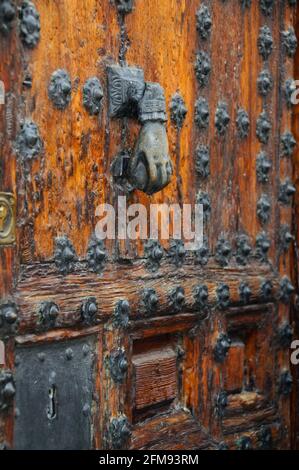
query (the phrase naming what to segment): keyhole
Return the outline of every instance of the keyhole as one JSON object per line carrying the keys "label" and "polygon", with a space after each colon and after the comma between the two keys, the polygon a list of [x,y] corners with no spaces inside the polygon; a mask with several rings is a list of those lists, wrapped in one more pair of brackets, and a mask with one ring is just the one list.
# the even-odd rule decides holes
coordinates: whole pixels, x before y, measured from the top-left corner
{"label": "keyhole", "polygon": [[4,226],[7,215],[8,214],[8,210],[6,206],[2,204],[0,204],[0,232],[3,232],[4,230]]}
{"label": "keyhole", "polygon": [[47,416],[49,420],[52,420],[56,418],[57,409],[56,402],[56,387],[53,385],[49,390],[48,394],[49,396],[49,405],[47,409]]}

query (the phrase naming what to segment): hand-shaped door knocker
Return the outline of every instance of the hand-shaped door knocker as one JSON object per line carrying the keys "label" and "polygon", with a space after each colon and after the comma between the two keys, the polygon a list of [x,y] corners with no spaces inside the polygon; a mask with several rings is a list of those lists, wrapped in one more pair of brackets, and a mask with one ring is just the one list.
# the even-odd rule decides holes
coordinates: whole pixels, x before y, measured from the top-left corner
{"label": "hand-shaped door knocker", "polygon": [[133,155],[128,163],[126,175],[133,187],[151,195],[152,194],[159,191],[169,184],[173,172],[172,165],[169,155],[168,142],[165,125],[167,120],[165,96],[163,88],[157,83],[144,82],[143,69],[132,67],[121,67],[117,65],[108,66],[109,104],[110,117],[134,117],[138,118],[142,125]]}

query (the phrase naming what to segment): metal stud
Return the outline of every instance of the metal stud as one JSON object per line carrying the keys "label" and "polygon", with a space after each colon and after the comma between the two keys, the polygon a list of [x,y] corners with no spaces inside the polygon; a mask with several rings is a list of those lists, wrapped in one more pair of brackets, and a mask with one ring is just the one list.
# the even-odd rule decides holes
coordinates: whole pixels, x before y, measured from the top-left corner
{"label": "metal stud", "polygon": [[269,27],[265,25],[260,30],[258,38],[258,46],[259,54],[264,58],[262,59],[267,60],[271,54],[273,49],[273,39],[271,31]]}
{"label": "metal stud", "polygon": [[13,334],[17,331],[18,323],[18,312],[17,305],[13,302],[7,301],[3,301],[0,305],[0,335],[1,337]]}
{"label": "metal stud", "polygon": [[279,232],[279,247],[282,252],[286,253],[289,249],[291,242],[294,241],[294,238],[290,231],[290,227],[287,225],[282,225]]}
{"label": "metal stud", "polygon": [[271,281],[269,280],[263,280],[260,287],[261,291],[261,296],[263,300],[270,300],[272,297],[273,285]]}
{"label": "metal stud", "polygon": [[201,51],[196,54],[196,58],[194,66],[195,70],[196,77],[201,88],[208,84],[211,71],[211,60],[209,54],[203,51]]}
{"label": "metal stud", "polygon": [[131,436],[131,430],[129,422],[126,416],[123,415],[116,418],[112,418],[109,424],[108,434],[109,448],[117,450],[124,449],[127,447],[129,440]]}
{"label": "metal stud", "polygon": [[128,327],[129,323],[130,310],[130,306],[129,302],[125,299],[126,300],[119,300],[116,304],[113,317],[113,323],[116,327],[124,329]]}
{"label": "metal stud", "polygon": [[282,32],[282,41],[287,55],[291,58],[295,56],[298,43],[296,35],[293,27],[289,27],[289,29],[285,31]]}
{"label": "metal stud", "polygon": [[75,262],[77,261],[77,257],[73,246],[70,240],[66,236],[63,236],[55,238],[55,245],[54,258],[55,264],[57,268],[61,274],[67,274],[73,272],[75,268]]}
{"label": "metal stud", "polygon": [[182,97],[179,93],[175,93],[172,98],[171,100],[170,107],[170,113],[171,119],[177,129],[181,129],[182,127],[187,114],[187,109],[184,101]]}
{"label": "metal stud", "polygon": [[272,125],[269,117],[266,111],[264,110],[259,116],[257,120],[256,127],[256,135],[259,141],[264,144],[267,144],[269,140],[271,129],[272,131]]}
{"label": "metal stud", "polygon": [[38,309],[38,313],[39,321],[40,326],[47,329],[55,327],[56,325],[57,318],[59,314],[59,308],[55,302],[51,301],[45,301],[40,304],[40,305]]}
{"label": "metal stud", "polygon": [[262,426],[258,432],[257,435],[258,448],[261,450],[271,450],[273,446],[272,434],[270,426]]}
{"label": "metal stud", "polygon": [[31,120],[27,120],[21,125],[21,129],[17,137],[16,142],[16,150],[19,156],[23,162],[31,161],[38,156],[41,152],[43,147],[42,142],[37,125]]}
{"label": "metal stud", "polygon": [[241,438],[236,441],[236,443],[238,450],[242,450],[246,451],[254,449],[253,448],[252,442],[250,438],[246,436],[242,436]]}
{"label": "metal stud", "polygon": [[90,297],[84,301],[81,307],[81,317],[83,321],[86,325],[92,325],[96,323],[97,321],[97,317],[98,309],[97,302],[95,297]]}
{"label": "metal stud", "polygon": [[293,329],[291,325],[287,322],[285,322],[279,327],[278,332],[278,336],[277,334],[279,344],[281,348],[286,349],[290,347],[292,341],[293,335]]}
{"label": "metal stud", "polygon": [[12,405],[16,390],[15,389],[15,385],[12,373],[10,370],[6,370],[2,369],[0,371],[0,411],[5,411],[9,409]]}
{"label": "metal stud", "polygon": [[170,246],[168,252],[168,256],[171,262],[172,263],[176,265],[177,267],[181,267],[184,262],[186,255],[186,250],[184,246],[184,244],[182,240],[171,240],[170,242]]}
{"label": "metal stud", "polygon": [[278,199],[283,205],[289,205],[292,203],[292,199],[296,191],[295,187],[292,183],[288,177],[284,182],[281,182],[279,190],[279,194]]}
{"label": "metal stud", "polygon": [[90,270],[99,274],[103,272],[106,261],[108,256],[105,247],[103,240],[99,240],[96,235],[92,235],[88,245],[87,256],[87,262]]}
{"label": "metal stud", "polygon": [[256,244],[255,257],[259,260],[263,262],[267,262],[268,260],[268,254],[271,244],[270,240],[268,236],[265,232],[262,232],[257,235],[256,240]]}
{"label": "metal stud", "polygon": [[12,27],[16,12],[15,13],[15,8],[11,0],[2,0],[0,4],[0,32],[4,35],[8,35],[12,28]]}
{"label": "metal stud", "polygon": [[119,348],[113,351],[112,351],[110,355],[109,356],[109,368],[112,379],[117,383],[123,383],[127,373],[128,367],[128,362],[124,348]]}
{"label": "metal stud", "polygon": [[40,36],[40,16],[34,4],[28,0],[24,0],[19,10],[20,26],[20,36],[23,44],[28,47],[32,48],[36,46],[39,40]]}
{"label": "metal stud", "polygon": [[157,240],[148,240],[145,245],[144,247],[144,251],[146,259],[147,259],[146,264],[147,268],[151,270],[152,271],[156,271],[159,269],[161,261],[164,255],[164,250],[161,245]]}
{"label": "metal stud", "polygon": [[114,0],[117,8],[118,12],[124,15],[129,13],[132,12],[133,8],[133,1],[135,0]]}
{"label": "metal stud", "polygon": [[71,88],[72,90],[71,80],[68,72],[62,69],[58,69],[52,74],[48,88],[48,95],[53,104],[57,109],[61,110],[65,109],[70,102],[71,98]]}
{"label": "metal stud", "polygon": [[216,250],[215,259],[218,264],[223,267],[228,266],[230,260],[232,255],[232,250],[231,245],[227,238],[226,238],[224,234],[221,234],[216,244]]}
{"label": "metal stud", "polygon": [[208,38],[211,32],[212,24],[212,20],[210,12],[207,6],[202,5],[196,14],[196,24],[197,30],[202,40],[203,39],[204,40]]}
{"label": "metal stud", "polygon": [[181,287],[177,287],[173,289],[172,289],[169,295],[170,305],[174,312],[180,312],[183,308],[185,304],[185,293],[183,288]]}
{"label": "metal stud", "polygon": [[241,6],[243,10],[246,8],[250,8],[251,4],[251,0],[240,0]]}
{"label": "metal stud", "polygon": [[230,291],[229,286],[223,283],[222,283],[217,287],[216,292],[217,302],[217,306],[220,310],[224,310],[228,308],[230,304]]}
{"label": "metal stud", "polygon": [[265,97],[266,96],[272,91],[273,87],[273,79],[271,74],[269,70],[265,69],[266,70],[262,70],[258,77],[257,82],[258,91],[261,95]]}
{"label": "metal stud", "polygon": [[281,373],[279,381],[279,393],[284,396],[288,396],[291,392],[292,391],[293,381],[292,377],[289,371],[287,370],[286,370]]}
{"label": "metal stud", "polygon": [[222,418],[224,416],[225,410],[225,409],[228,405],[228,394],[225,390],[221,390],[217,395],[215,399],[215,411],[217,415],[218,416]]}
{"label": "metal stud", "polygon": [[209,105],[206,99],[205,99],[201,97],[196,100],[195,105],[195,122],[199,128],[204,129],[208,128],[209,124]]}
{"label": "metal stud", "polygon": [[85,83],[83,87],[83,104],[85,108],[90,115],[98,115],[100,111],[103,97],[103,90],[100,82],[97,77],[93,77],[88,79]]}
{"label": "metal stud", "polygon": [[228,113],[227,103],[223,102],[219,102],[216,110],[215,119],[215,124],[218,134],[218,135],[223,136],[225,133],[228,126],[230,122],[230,117]]}
{"label": "metal stud", "polygon": [[246,138],[249,134],[249,130],[250,124],[248,113],[243,109],[239,109],[237,114],[236,123],[239,137],[242,139]]}
{"label": "metal stud", "polygon": [[272,13],[274,5],[274,0],[259,0],[261,10],[263,14],[268,16],[269,15]]}
{"label": "metal stud", "polygon": [[147,288],[142,291],[142,302],[144,307],[147,314],[151,314],[155,312],[157,308],[158,304],[158,298],[157,294],[155,290],[151,288]]}
{"label": "metal stud", "polygon": [[201,285],[203,284],[196,286],[194,290],[194,294],[195,304],[199,309],[204,310],[208,307],[208,299],[209,295],[208,288],[206,285]]}
{"label": "metal stud", "polygon": [[247,282],[242,282],[239,287],[239,291],[240,299],[243,304],[248,304],[252,295],[252,292],[250,287]]}
{"label": "metal stud", "polygon": [[203,266],[207,264],[209,260],[210,256],[210,251],[208,243],[207,237],[203,237],[203,241],[202,245],[195,253],[195,263],[200,265]]}
{"label": "metal stud", "polygon": [[284,157],[291,157],[295,148],[297,143],[292,133],[288,131],[287,131],[282,135],[281,140],[281,156]]}
{"label": "metal stud", "polygon": [[213,351],[214,357],[214,359],[218,362],[223,363],[229,351],[231,345],[231,341],[227,334],[221,333],[218,337]]}
{"label": "metal stud", "polygon": [[268,183],[269,181],[269,174],[272,167],[272,163],[271,162],[267,156],[266,152],[261,151],[257,157],[256,164],[256,169],[257,179],[259,183]]}
{"label": "metal stud", "polygon": [[281,279],[280,283],[279,300],[286,305],[290,303],[291,297],[295,290],[294,286],[293,286],[288,277],[287,278],[286,276]]}
{"label": "metal stud", "polygon": [[257,215],[259,219],[262,224],[266,224],[269,221],[271,212],[271,204],[269,196],[263,193],[257,203]]}
{"label": "metal stud", "polygon": [[297,89],[295,80],[291,78],[290,78],[286,80],[284,87],[284,93],[286,101],[288,107],[290,107],[294,104],[293,99],[293,95],[296,91]]}
{"label": "metal stud", "polygon": [[201,191],[197,194],[196,200],[197,204],[202,205],[204,222],[205,220],[206,222],[209,218],[211,213],[211,202],[209,194],[205,192]]}
{"label": "metal stud", "polygon": [[210,152],[209,147],[203,145],[199,145],[196,150],[195,157],[195,168],[197,173],[203,178],[207,178],[210,174]]}
{"label": "metal stud", "polygon": [[236,242],[237,249],[236,254],[236,260],[239,265],[243,265],[244,266],[247,264],[252,253],[252,249],[249,242],[249,237],[244,234],[242,234],[237,237]]}

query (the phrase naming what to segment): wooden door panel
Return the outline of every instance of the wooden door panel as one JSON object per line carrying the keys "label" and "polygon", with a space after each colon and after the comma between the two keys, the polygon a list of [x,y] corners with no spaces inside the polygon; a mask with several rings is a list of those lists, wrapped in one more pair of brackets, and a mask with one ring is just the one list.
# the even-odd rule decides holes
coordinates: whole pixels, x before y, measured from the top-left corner
{"label": "wooden door panel", "polygon": [[[0,37],[0,77],[5,87],[5,106],[0,105],[0,192],[13,193],[17,202],[17,244],[0,247],[0,337],[4,340],[6,361],[0,381],[0,446],[5,447],[43,447],[44,430],[34,439],[21,433],[31,416],[24,412],[24,401],[37,399],[30,391],[30,382],[41,372],[34,351],[59,351],[58,364],[67,349],[75,350],[69,380],[82,376],[76,358],[83,343],[91,342],[92,355],[86,369],[90,373],[82,385],[89,397],[76,396],[75,408],[87,405],[83,419],[84,434],[74,432],[58,443],[49,430],[49,446],[58,448],[206,449],[289,448],[299,431],[291,426],[289,345],[291,338],[290,306],[293,302],[290,277],[299,288],[292,272],[295,256],[285,235],[292,232],[292,186],[285,193],[285,182],[292,183],[294,145],[288,131],[298,135],[297,120],[292,125],[292,106],[287,88],[294,73],[295,42],[291,28],[295,21],[296,7],[286,0],[271,2],[148,0],[123,1],[115,0],[33,0],[40,19],[39,40],[30,48],[20,33],[21,16],[13,20],[9,34]],[[116,180],[112,164],[119,155],[132,155],[143,124],[131,116],[111,117],[108,67],[117,63],[122,71],[129,67],[141,67],[146,82],[157,82],[164,89],[168,115],[166,126],[173,175],[168,186],[150,196],[139,190],[129,190],[122,178]],[[205,250],[178,254],[174,245],[160,235],[162,259],[153,257],[144,240],[107,240],[103,244],[94,238],[97,205],[109,202],[117,210],[117,197],[126,194],[127,204],[142,203],[149,210],[151,203],[204,203]],[[99,80],[103,94],[98,115],[91,115],[84,103],[84,85],[93,76]],[[55,90],[48,87],[57,75],[65,77],[65,106],[55,103]],[[36,417],[36,428],[43,430],[47,417],[42,396],[40,413]],[[26,142],[24,131],[29,122],[38,133],[35,143]],[[181,126],[173,104],[178,92],[182,99]],[[12,1],[13,9],[23,5],[23,0]],[[30,355],[32,367],[21,365]],[[29,149],[23,154],[24,139]],[[70,413],[66,404],[61,413]]]}

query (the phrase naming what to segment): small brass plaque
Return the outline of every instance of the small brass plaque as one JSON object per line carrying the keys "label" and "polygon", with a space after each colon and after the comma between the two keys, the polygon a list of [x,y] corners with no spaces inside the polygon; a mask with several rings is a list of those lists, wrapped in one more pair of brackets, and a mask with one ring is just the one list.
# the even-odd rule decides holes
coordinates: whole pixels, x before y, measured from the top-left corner
{"label": "small brass plaque", "polygon": [[10,245],[15,242],[15,235],[16,229],[15,231],[16,221],[16,209],[15,198],[13,194],[9,193],[0,192],[0,246]]}

